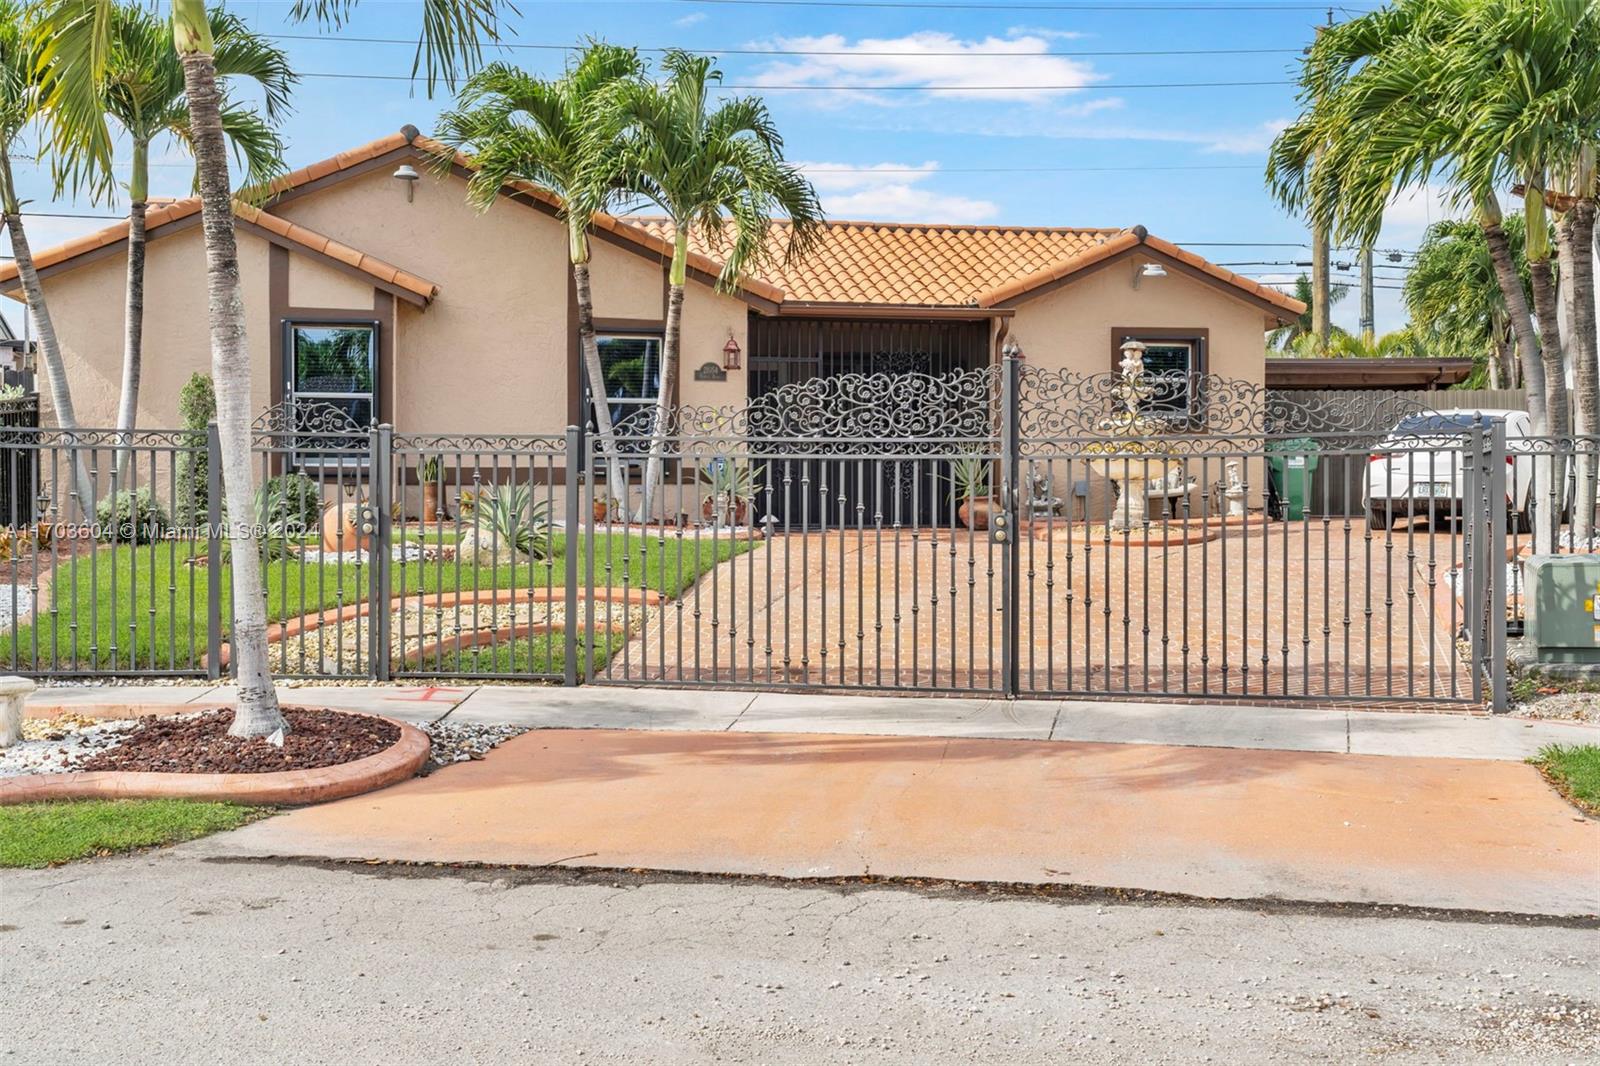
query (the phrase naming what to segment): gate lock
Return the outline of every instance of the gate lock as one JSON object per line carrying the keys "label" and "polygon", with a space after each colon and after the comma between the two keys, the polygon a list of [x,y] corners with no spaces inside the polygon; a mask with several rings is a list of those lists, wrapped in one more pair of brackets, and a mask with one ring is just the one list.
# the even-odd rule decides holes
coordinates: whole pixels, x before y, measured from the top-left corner
{"label": "gate lock", "polygon": [[365,535],[374,535],[377,530],[377,521],[378,517],[376,509],[369,505],[363,505],[356,509],[356,518],[360,532]]}
{"label": "gate lock", "polygon": [[1007,541],[1008,537],[1007,529],[1009,522],[1006,514],[1002,513],[993,516],[991,522],[991,538],[994,542],[1003,543]]}

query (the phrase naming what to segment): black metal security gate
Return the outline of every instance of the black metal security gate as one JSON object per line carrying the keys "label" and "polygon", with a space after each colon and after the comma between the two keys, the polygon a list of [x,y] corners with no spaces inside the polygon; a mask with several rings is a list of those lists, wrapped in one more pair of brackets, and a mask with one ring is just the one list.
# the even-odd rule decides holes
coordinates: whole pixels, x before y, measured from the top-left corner
{"label": "black metal security gate", "polygon": [[[793,440],[770,439],[769,449],[796,451],[823,429],[850,428],[868,434],[877,430],[908,436],[925,436],[955,411],[938,410],[941,404],[971,404],[972,397],[919,388],[919,382],[981,369],[989,363],[989,321],[774,318],[752,315],[749,323],[750,363],[748,375],[751,402],[772,408],[777,404],[805,408],[805,417],[788,417],[785,424],[805,434]],[[877,511],[898,515],[902,524],[936,524],[949,517],[943,494],[927,492],[904,464],[867,468],[841,461],[793,458],[782,468],[762,459],[758,466],[763,479],[777,482],[770,509],[778,524],[791,529],[839,528],[870,522]],[[880,407],[872,424],[859,420],[859,406],[867,401]],[[846,408],[858,411],[856,425],[829,421]],[[881,382],[886,386],[862,394],[860,382]],[[949,472],[935,470],[931,459],[922,473],[943,478]]]}
{"label": "black metal security gate", "polygon": [[[1386,449],[1370,410],[1300,409],[1252,383],[1201,375],[1086,375],[1041,370],[1007,358],[1003,364],[941,373],[836,374],[775,387],[740,408],[680,410],[655,444],[676,462],[655,511],[695,517],[694,524],[661,526],[646,549],[667,563],[688,553],[730,553],[711,575],[676,594],[666,585],[592,677],[605,682],[1064,696],[1463,703],[1482,699],[1484,677],[1503,676],[1503,631],[1489,624],[1494,580],[1482,554],[1505,535],[1492,521],[1495,467],[1492,434],[1482,427],[1431,442],[1428,452],[1396,451],[1400,463],[1434,463],[1464,497],[1445,520],[1377,529],[1331,505],[1333,496],[1361,498],[1371,456]],[[648,449],[653,426],[643,423],[617,431],[624,450]],[[1323,460],[1336,464],[1341,481],[1308,476]]]}

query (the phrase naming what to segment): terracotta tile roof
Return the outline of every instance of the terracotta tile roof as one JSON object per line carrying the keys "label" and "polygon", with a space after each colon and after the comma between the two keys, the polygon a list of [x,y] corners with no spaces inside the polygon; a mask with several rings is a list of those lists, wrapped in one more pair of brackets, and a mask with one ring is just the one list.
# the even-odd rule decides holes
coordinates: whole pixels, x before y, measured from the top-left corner
{"label": "terracotta tile roof", "polygon": [[[235,201],[234,210],[236,217],[314,252],[344,263],[384,283],[413,293],[424,301],[431,301],[439,291],[437,285],[326,236],[252,206]],[[127,239],[127,222],[122,222],[49,248],[34,256],[36,267],[40,270]],[[147,232],[153,234],[160,228],[196,214],[200,211],[199,197],[191,197],[151,207],[147,213]],[[15,280],[17,273],[15,262],[0,265],[0,284]]]}
{"label": "terracotta tile roof", "polygon": [[[1105,243],[1119,231],[1106,229],[961,226],[838,221],[826,223],[816,248],[801,260],[787,265],[781,261],[791,232],[787,221],[772,225],[768,243],[772,262],[760,269],[759,275],[783,291],[786,301],[941,306],[976,306],[985,293],[1018,277],[1039,271]],[[665,218],[630,218],[623,220],[667,242],[672,240],[673,227]],[[698,231],[691,234],[690,249],[720,261],[720,249]]]}

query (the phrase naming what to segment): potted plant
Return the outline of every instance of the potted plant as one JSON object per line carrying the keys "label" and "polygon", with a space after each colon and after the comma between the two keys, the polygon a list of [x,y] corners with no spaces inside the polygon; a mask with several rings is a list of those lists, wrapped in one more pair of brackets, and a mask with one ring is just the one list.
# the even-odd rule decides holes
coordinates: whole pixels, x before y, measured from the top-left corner
{"label": "potted plant", "polygon": [[423,523],[440,522],[450,518],[442,498],[442,464],[438,455],[431,455],[424,458],[418,469],[418,479],[422,486],[423,503],[421,516]]}
{"label": "potted plant", "polygon": [[750,504],[759,490],[758,480],[754,468],[747,462],[718,459],[700,470],[700,476],[707,486],[707,491],[702,501],[702,515],[704,520],[714,525],[728,524],[740,526],[748,525]]}
{"label": "potted plant", "polygon": [[625,518],[625,511],[622,503],[617,497],[609,495],[595,497],[593,501],[593,517],[596,522],[605,522],[611,514],[615,514]]}
{"label": "potted plant", "polygon": [[979,456],[969,455],[955,459],[951,465],[951,503],[956,505],[958,518],[968,529],[979,530],[988,529],[992,502],[990,495],[990,460]]}

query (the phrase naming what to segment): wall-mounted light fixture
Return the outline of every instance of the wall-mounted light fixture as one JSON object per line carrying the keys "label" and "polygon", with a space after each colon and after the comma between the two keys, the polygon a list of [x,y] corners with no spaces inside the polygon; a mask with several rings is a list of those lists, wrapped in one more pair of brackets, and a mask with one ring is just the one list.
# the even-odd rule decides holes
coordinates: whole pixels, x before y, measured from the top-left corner
{"label": "wall-mounted light fixture", "polygon": [[730,330],[727,343],[723,347],[723,369],[728,370],[740,369],[741,365],[741,348]]}
{"label": "wall-mounted light fixture", "polygon": [[1158,262],[1149,261],[1135,264],[1131,287],[1138,289],[1143,278],[1159,278],[1167,276],[1165,268]]}
{"label": "wall-mounted light fixture", "polygon": [[420,175],[416,169],[409,164],[402,164],[394,172],[392,177],[404,183],[406,188],[408,204],[413,202],[415,185],[420,179]]}

